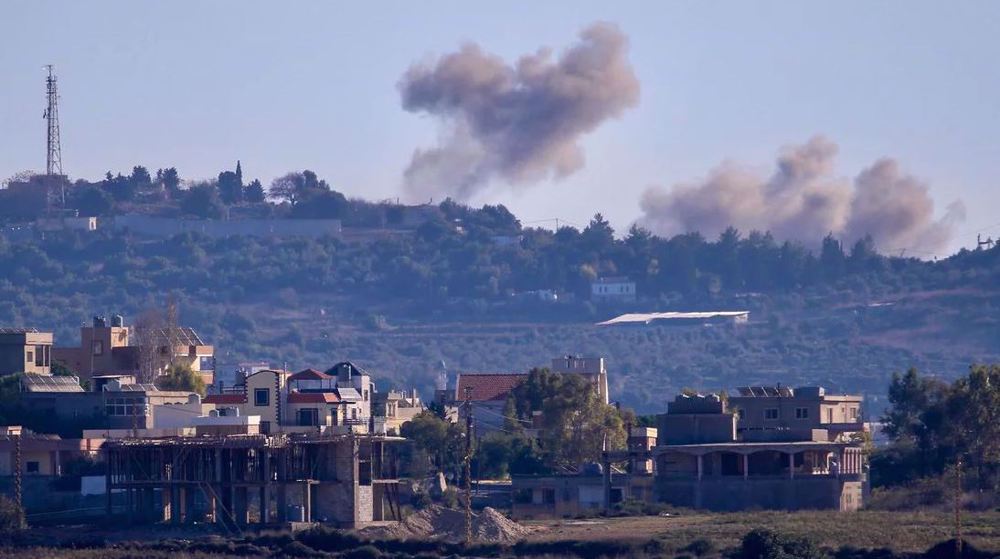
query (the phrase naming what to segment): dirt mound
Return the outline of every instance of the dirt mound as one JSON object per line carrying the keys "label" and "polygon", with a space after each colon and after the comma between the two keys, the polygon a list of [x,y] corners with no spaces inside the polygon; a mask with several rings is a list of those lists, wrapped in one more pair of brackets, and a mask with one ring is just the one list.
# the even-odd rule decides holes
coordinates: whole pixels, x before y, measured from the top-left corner
{"label": "dirt mound", "polygon": [[[398,524],[369,527],[361,530],[361,534],[368,537],[390,539],[436,538],[454,542],[463,541],[465,537],[465,513],[461,510],[445,508],[437,505],[432,505],[419,512],[412,514]],[[472,513],[472,535],[476,541],[495,543],[513,543],[521,539],[529,533],[529,529],[511,520],[493,508],[487,507],[480,513]]]}

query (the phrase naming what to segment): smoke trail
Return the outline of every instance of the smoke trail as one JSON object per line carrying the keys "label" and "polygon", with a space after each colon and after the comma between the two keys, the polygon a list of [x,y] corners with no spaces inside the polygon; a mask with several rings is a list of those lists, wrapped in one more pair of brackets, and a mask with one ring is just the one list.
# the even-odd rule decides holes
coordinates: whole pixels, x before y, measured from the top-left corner
{"label": "smoke trail", "polygon": [[719,165],[702,183],[678,185],[668,190],[658,186],[647,189],[639,203],[644,214],[640,221],[655,231],[665,235],[697,230],[711,238],[731,225],[743,230],[770,230],[778,239],[796,240],[812,246],[830,232],[848,243],[870,234],[882,249],[921,247],[931,252],[944,248],[951,236],[953,226],[964,218],[964,208],[960,202],[951,203],[942,219],[934,220],[934,204],[929,195],[927,185],[913,177],[902,173],[897,162],[891,159],[882,159],[860,173],[853,182],[835,177],[834,170],[837,145],[819,135],[802,144],[785,149],[779,156],[772,177],[764,178],[730,163]]}
{"label": "smoke trail", "polygon": [[470,43],[430,64],[417,64],[408,69],[398,85],[405,111],[429,113],[445,123],[442,138],[435,147],[416,150],[404,176],[406,187],[415,194],[444,194],[467,200],[496,176],[514,184],[568,176],[584,165],[584,154],[578,143],[580,137],[639,102],[639,81],[626,57],[628,38],[613,24],[597,23],[580,32],[580,41],[553,61],[548,48],[520,58],[514,66]]}

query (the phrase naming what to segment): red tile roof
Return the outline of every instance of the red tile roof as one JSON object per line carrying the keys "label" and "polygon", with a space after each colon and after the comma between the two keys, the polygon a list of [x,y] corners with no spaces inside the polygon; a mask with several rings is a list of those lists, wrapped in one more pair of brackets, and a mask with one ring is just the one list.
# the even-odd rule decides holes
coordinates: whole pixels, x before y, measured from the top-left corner
{"label": "red tile roof", "polygon": [[305,380],[324,380],[333,378],[332,376],[322,372],[309,368],[292,375],[286,380],[290,381]]}
{"label": "red tile roof", "polygon": [[245,394],[209,394],[204,397],[202,401],[205,404],[239,404],[246,403],[247,399]]}
{"label": "red tile roof", "polygon": [[321,403],[340,403],[340,398],[336,393],[330,392],[290,392],[286,401],[290,404]]}
{"label": "red tile roof", "polygon": [[466,388],[472,388],[468,398],[472,401],[493,401],[506,399],[511,390],[523,383],[528,377],[528,373],[471,374],[458,374],[456,396],[456,401],[464,401],[466,397]]}

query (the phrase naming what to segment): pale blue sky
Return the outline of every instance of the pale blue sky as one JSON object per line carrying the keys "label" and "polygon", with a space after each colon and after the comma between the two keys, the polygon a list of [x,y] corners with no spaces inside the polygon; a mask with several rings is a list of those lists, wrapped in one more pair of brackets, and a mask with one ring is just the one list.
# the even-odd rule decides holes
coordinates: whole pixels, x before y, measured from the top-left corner
{"label": "pale blue sky", "polygon": [[545,46],[561,49],[573,44],[580,29],[597,20],[616,22],[631,39],[630,57],[642,86],[640,105],[585,137],[586,168],[561,182],[514,188],[498,183],[475,202],[505,203],[527,222],[556,216],[580,224],[601,209],[621,231],[639,216],[638,198],[646,186],[696,180],[726,158],[769,169],[779,148],[822,133],[840,145],[838,172],[850,177],[882,155],[897,157],[906,171],[930,182],[939,214],[950,201],[962,198],[969,211],[953,246],[970,246],[980,228],[1000,234],[1000,176],[1000,2],[580,2],[138,2],[16,1],[0,1],[0,178],[25,169],[44,169],[44,64],[55,64],[60,82],[64,171],[72,177],[99,178],[105,170],[127,171],[136,163],[152,168],[176,166],[184,178],[211,177],[241,158],[245,175],[265,181],[290,170],[311,168],[347,194],[379,199],[401,195],[401,175],[414,148],[432,145],[439,130],[434,120],[402,111],[395,83],[412,62],[455,50],[465,40],[510,59]]}

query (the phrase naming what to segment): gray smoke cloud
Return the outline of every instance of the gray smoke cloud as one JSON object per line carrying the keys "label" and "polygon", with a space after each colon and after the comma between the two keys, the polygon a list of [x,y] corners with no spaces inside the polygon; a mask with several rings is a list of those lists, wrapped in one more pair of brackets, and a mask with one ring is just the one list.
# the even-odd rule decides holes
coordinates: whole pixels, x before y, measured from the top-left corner
{"label": "gray smoke cloud", "polygon": [[471,43],[431,63],[416,64],[409,68],[398,84],[404,110],[425,113],[443,120],[444,128],[437,146],[416,150],[404,175],[406,188],[415,194],[444,194],[466,200],[495,178],[522,184],[567,176],[584,166],[584,154],[578,142],[583,135],[638,103],[640,84],[627,57],[628,39],[616,25],[598,22],[581,31],[579,42],[554,59],[550,49],[540,49],[534,54],[523,56],[513,65]]}
{"label": "gray smoke cloud", "polygon": [[849,243],[870,234],[881,249],[917,248],[932,252],[945,248],[955,225],[964,219],[964,207],[960,201],[952,203],[940,219],[934,219],[934,204],[925,183],[903,172],[896,161],[884,157],[865,169],[852,181],[834,176],[834,164],[838,149],[836,144],[819,135],[800,145],[788,147],[778,157],[774,174],[766,178],[732,163],[722,163],[701,183],[677,185],[670,189],[651,187],[644,192],[640,204],[643,214],[640,222],[656,232],[667,235],[697,230],[711,239],[730,226],[743,230],[771,231],[777,239],[787,239],[813,246],[829,232]]}

